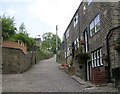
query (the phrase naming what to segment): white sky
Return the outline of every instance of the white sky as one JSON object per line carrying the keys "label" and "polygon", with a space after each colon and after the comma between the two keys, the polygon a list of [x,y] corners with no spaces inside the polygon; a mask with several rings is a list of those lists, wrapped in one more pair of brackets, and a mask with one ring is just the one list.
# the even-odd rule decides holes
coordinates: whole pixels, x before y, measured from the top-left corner
{"label": "white sky", "polygon": [[65,31],[68,25],[74,14],[81,2],[81,0],[26,0],[28,1],[22,0],[1,0],[2,3],[0,3],[1,8],[0,9],[1,12],[0,15],[3,15],[3,13],[7,13],[5,14],[8,15],[12,17],[14,16],[17,27],[18,27],[23,21],[25,25],[27,30],[31,37],[35,37],[37,35],[42,35],[47,32],[51,32],[55,34],[56,32],[56,25],[58,25],[58,34],[62,39],[63,34]]}

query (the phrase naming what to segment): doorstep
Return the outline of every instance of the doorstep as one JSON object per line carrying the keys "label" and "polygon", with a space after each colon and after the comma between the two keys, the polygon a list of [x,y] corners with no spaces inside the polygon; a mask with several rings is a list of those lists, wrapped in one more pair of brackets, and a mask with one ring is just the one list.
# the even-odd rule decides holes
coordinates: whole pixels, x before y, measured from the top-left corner
{"label": "doorstep", "polygon": [[113,92],[118,92],[118,89],[114,87],[115,86],[111,83],[104,85],[102,85],[98,86],[100,85],[97,86],[87,81],[85,81],[82,79],[74,75],[70,77],[72,77],[72,78],[80,84],[81,84],[82,88],[82,92],[83,91],[89,92],[87,91],[91,92],[95,91],[93,92],[110,92],[108,91]]}
{"label": "doorstep", "polygon": [[79,77],[78,77],[74,75],[70,76],[80,84],[83,85],[85,85],[85,87],[94,87],[96,86],[87,81],[85,81]]}

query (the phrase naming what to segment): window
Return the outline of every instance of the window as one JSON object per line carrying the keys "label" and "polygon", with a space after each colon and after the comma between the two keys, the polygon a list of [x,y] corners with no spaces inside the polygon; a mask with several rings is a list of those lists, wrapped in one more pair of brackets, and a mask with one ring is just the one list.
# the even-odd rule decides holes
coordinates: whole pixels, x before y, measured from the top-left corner
{"label": "window", "polygon": [[90,25],[90,36],[94,35],[95,31],[95,25],[93,20]]}
{"label": "window", "polygon": [[91,5],[89,4],[93,1],[92,0],[88,0],[88,5]]}
{"label": "window", "polygon": [[79,46],[79,38],[78,38],[74,41],[75,51]]}
{"label": "window", "polygon": [[71,55],[70,54],[70,48],[67,48],[67,56]]}
{"label": "window", "polygon": [[98,50],[97,53],[97,65],[100,66],[100,50]]}
{"label": "window", "polygon": [[70,37],[69,36],[69,33],[70,29],[68,29],[66,33],[66,38]]}
{"label": "window", "polygon": [[103,49],[100,49],[100,65],[103,65],[102,57],[102,53],[101,50]]}
{"label": "window", "polygon": [[97,60],[96,56],[96,52],[94,52],[94,64],[95,68],[97,65],[97,61],[95,60]]}
{"label": "window", "polygon": [[75,39],[74,43],[75,47],[75,51],[77,49],[76,44],[77,44]]}
{"label": "window", "polygon": [[85,14],[86,7],[83,3],[83,14]]}
{"label": "window", "polygon": [[74,27],[77,25],[78,21],[78,13],[77,13],[74,18],[73,21],[74,19]]}
{"label": "window", "polygon": [[96,51],[91,54],[92,60],[92,67],[98,67],[103,65],[102,56],[102,49],[100,49]]}
{"label": "window", "polygon": [[100,16],[98,14],[95,19],[90,23],[90,36],[92,36],[97,32],[100,30]]}
{"label": "window", "polygon": [[99,14],[95,19],[95,32],[97,32],[100,28],[100,19]]}
{"label": "window", "polygon": [[66,57],[66,51],[64,53],[65,55],[65,59]]}
{"label": "window", "polygon": [[94,56],[93,52],[91,56],[92,58],[92,67],[94,67]]}
{"label": "window", "polygon": [[79,49],[79,38],[77,38],[77,46]]}

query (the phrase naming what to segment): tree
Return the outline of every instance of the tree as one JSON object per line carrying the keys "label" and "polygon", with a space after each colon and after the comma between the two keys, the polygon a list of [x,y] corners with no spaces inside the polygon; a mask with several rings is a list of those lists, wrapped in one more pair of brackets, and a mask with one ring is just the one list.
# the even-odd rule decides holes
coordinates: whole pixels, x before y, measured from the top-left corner
{"label": "tree", "polygon": [[26,45],[29,51],[31,48],[34,44],[34,39],[28,36],[28,34],[26,30],[25,25],[23,22],[19,27],[19,33],[17,34],[13,37],[14,41],[20,41],[26,44]]}
{"label": "tree", "polygon": [[25,23],[24,25],[23,21],[19,27],[19,33],[22,33],[28,35],[27,31],[25,27]]}
{"label": "tree", "polygon": [[[48,32],[48,33],[43,34],[42,38],[43,36],[43,43],[42,44],[43,48],[55,53],[56,53],[56,35],[51,33],[52,32]],[[58,47],[60,45],[61,41],[59,37],[57,35],[58,41]]]}
{"label": "tree", "polygon": [[30,49],[34,44],[34,39],[29,37],[29,36],[23,33],[18,33],[20,34],[16,34],[14,37],[15,41],[21,41],[27,45],[28,49],[29,51]]}
{"label": "tree", "polygon": [[3,40],[7,40],[11,38],[15,33],[16,35],[16,30],[17,30],[15,26],[14,19],[14,17],[10,18],[11,17],[6,17],[4,14],[2,18],[1,16],[2,22],[2,34]]}

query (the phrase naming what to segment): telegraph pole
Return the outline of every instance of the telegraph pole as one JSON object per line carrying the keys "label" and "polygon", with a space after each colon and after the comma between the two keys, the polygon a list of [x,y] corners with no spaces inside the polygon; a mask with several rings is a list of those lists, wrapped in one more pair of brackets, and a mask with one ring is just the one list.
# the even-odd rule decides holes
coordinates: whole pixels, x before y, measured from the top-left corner
{"label": "telegraph pole", "polygon": [[58,26],[56,24],[56,54],[57,56],[58,46],[58,33],[57,35],[58,31]]}
{"label": "telegraph pole", "polygon": [[57,57],[58,45],[58,36],[57,38],[58,34],[57,35],[58,31],[58,26],[56,24],[56,63],[57,61]]}

